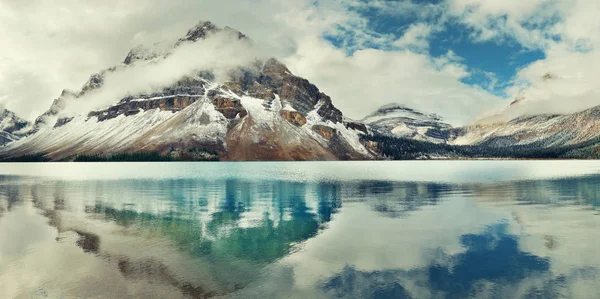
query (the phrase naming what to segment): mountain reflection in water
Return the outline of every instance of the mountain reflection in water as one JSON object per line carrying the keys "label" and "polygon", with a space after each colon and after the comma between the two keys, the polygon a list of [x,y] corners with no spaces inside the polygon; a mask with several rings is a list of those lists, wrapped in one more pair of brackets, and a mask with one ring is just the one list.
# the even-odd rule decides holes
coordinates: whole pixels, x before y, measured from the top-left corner
{"label": "mountain reflection in water", "polygon": [[562,179],[473,183],[440,183],[352,180],[306,182],[279,180],[258,180],[232,176],[228,178],[96,180],[81,181],[20,176],[0,176],[0,298],[61,298],[82,297],[197,298],[220,297],[253,298],[563,298],[594,298],[600,285],[600,244],[598,239],[600,176],[589,175]]}

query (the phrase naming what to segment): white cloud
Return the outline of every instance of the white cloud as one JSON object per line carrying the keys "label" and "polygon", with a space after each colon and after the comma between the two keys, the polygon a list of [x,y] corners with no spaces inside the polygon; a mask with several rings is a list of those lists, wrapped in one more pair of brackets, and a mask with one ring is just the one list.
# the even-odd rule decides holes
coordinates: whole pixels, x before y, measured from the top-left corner
{"label": "white cloud", "polygon": [[[553,0],[532,0],[528,1],[514,0],[448,0],[448,9],[450,14],[458,18],[458,21],[468,26],[474,30],[472,37],[477,41],[497,40],[501,41],[507,38],[516,39],[522,46],[530,48],[544,48],[549,42],[546,37],[542,28],[537,28],[556,13],[556,6],[548,5]],[[537,25],[533,28],[527,28],[528,25]]]}
{"label": "white cloud", "polygon": [[[524,100],[520,101],[518,105],[511,106],[503,112],[503,119],[510,119],[522,115],[532,115],[546,113],[556,114],[573,113],[592,107],[600,105],[600,87],[597,83],[600,79],[597,69],[600,65],[600,51],[592,51],[584,53],[571,50],[564,45],[557,45],[547,51],[547,58],[531,64],[517,74],[517,81],[522,84],[533,83],[522,88],[518,86],[508,89],[510,97],[523,96]],[[545,74],[551,74],[555,79],[542,79]]]}
{"label": "white cloud", "polygon": [[[600,2],[584,0],[565,1],[561,0],[534,0],[530,1],[508,0],[448,0],[450,14],[458,17],[458,21],[472,28],[475,33],[473,37],[475,41],[490,41],[505,42],[513,39],[524,47],[544,50],[546,57],[519,70],[512,83],[506,90],[511,99],[522,93],[526,100],[503,111],[502,118],[509,119],[526,114],[555,113],[572,113],[594,106],[600,105],[600,90],[597,83],[600,79],[600,74],[596,71],[600,66]],[[542,76],[548,73],[558,76],[558,80],[541,80]]]}
{"label": "white cloud", "polygon": [[[467,75],[466,68],[450,53],[444,58],[433,62],[428,55],[415,53],[410,51],[386,51],[370,49],[356,51],[352,56],[346,56],[343,50],[337,49],[319,39],[313,38],[304,40],[300,44],[297,54],[285,60],[291,70],[308,78],[334,99],[334,103],[349,117],[360,118],[371,112],[375,107],[394,102],[402,103],[420,110],[437,113],[446,117],[447,121],[457,124],[468,122],[493,102],[500,102],[498,98],[482,90],[461,83],[459,79]],[[306,63],[303,57],[311,57],[311,64]]]}
{"label": "white cloud", "polygon": [[412,48],[418,51],[426,51],[429,47],[429,43],[428,39],[433,29],[431,25],[423,23],[417,23],[415,24],[411,24],[402,37],[394,42],[393,45],[400,48]]}

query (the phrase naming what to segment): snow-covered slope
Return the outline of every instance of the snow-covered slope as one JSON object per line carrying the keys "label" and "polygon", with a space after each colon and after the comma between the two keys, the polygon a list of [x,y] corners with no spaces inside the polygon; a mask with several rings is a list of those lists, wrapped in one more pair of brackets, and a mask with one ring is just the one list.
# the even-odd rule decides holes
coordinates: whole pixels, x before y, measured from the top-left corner
{"label": "snow-covered slope", "polygon": [[25,120],[20,118],[13,112],[6,109],[0,109],[0,146],[3,146],[8,143],[18,140],[22,137],[21,131],[25,130],[29,123]]}
{"label": "snow-covered slope", "polygon": [[492,124],[481,124],[455,129],[451,132],[455,137],[450,143],[460,145],[474,145],[474,144],[498,147],[517,145],[534,145],[538,147],[552,147],[574,145],[589,141],[594,139],[600,137],[600,105],[577,113],[560,115],[561,114],[548,114],[520,117],[507,122],[500,122]]}
{"label": "snow-covered slope", "polygon": [[230,28],[221,29],[208,22],[201,22],[170,47],[137,47],[130,51],[123,63],[93,75],[79,92],[64,91],[44,114],[37,118],[27,137],[11,143],[0,151],[0,158],[11,158],[27,155],[43,155],[53,160],[72,160],[81,155],[102,156],[123,153],[151,152],[187,160],[197,160],[217,155],[220,160],[310,160],[369,159],[375,157],[359,142],[359,136],[367,131],[364,126],[345,120],[342,114],[332,103],[330,98],[305,79],[295,76],[281,63],[275,59],[257,60],[250,64],[240,65],[227,72],[226,78],[219,80],[215,69],[197,69],[180,77],[176,82],[151,93],[133,93],[121,98],[112,99],[111,104],[103,108],[73,114],[73,107],[84,107],[88,94],[107,94],[105,81],[112,73],[140,66],[161,63],[177,55],[178,48],[210,37],[217,32],[225,32],[245,41],[246,36]]}
{"label": "snow-covered slope", "polygon": [[433,114],[429,114],[418,111],[399,104],[389,104],[381,107],[376,111],[363,119],[362,122],[370,126],[379,133],[400,137],[410,138],[423,141],[427,141],[437,143],[446,143],[448,137],[447,132],[452,126],[443,122],[440,116]]}

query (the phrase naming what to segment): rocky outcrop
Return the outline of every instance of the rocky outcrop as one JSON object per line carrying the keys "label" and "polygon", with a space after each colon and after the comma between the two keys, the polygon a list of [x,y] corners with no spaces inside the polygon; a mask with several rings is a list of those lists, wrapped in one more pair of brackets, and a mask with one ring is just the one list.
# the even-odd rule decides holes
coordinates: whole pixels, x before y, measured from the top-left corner
{"label": "rocky outcrop", "polygon": [[64,118],[59,118],[56,123],[54,127],[55,128],[57,128],[65,125],[71,121],[72,119],[73,121],[73,117],[62,117]]}
{"label": "rocky outcrop", "polygon": [[279,114],[286,120],[290,123],[296,126],[302,126],[306,124],[307,122],[306,118],[303,115],[296,111],[282,110],[280,110]]}
{"label": "rocky outcrop", "polygon": [[106,72],[107,71],[102,71],[102,72],[91,75],[89,79],[83,87],[82,86],[81,94],[100,88],[104,83],[104,76]]}
{"label": "rocky outcrop", "polygon": [[337,134],[337,130],[328,126],[320,125],[314,125],[312,128],[312,130],[318,134],[326,140],[330,140],[333,136]]}
{"label": "rocky outcrop", "polygon": [[365,134],[368,134],[368,129],[366,125],[362,123],[349,121],[343,123],[348,128],[350,129],[359,131]]}
{"label": "rocky outcrop", "polygon": [[212,99],[212,102],[218,112],[222,113],[227,119],[234,119],[239,116],[241,118],[247,115],[247,111],[241,104],[240,100],[222,97],[217,96]]}
{"label": "rocky outcrop", "polygon": [[256,98],[268,100],[274,100],[275,98],[275,94],[272,89],[270,89],[262,85],[257,82],[254,82],[248,89],[248,95]]}
{"label": "rocky outcrop", "polygon": [[326,120],[330,120],[335,123],[341,122],[343,118],[342,112],[333,105],[331,98],[323,93],[320,93],[320,97],[319,102],[317,106],[319,106],[317,113]]}
{"label": "rocky outcrop", "polygon": [[200,21],[197,25],[190,29],[188,31],[185,37],[179,40],[179,42],[187,41],[192,42],[202,39],[206,38],[208,34],[214,33],[220,30],[217,26],[212,23],[208,21]]}
{"label": "rocky outcrop", "polygon": [[279,97],[287,102],[296,110],[305,115],[317,107],[317,113],[324,118],[335,123],[342,121],[342,113],[338,109],[334,107],[329,96],[323,93],[314,85],[307,80],[293,75],[285,65],[275,59],[269,59],[265,64],[258,82],[263,85],[269,88],[279,95]]}
{"label": "rocky outcrop", "polygon": [[139,61],[147,61],[151,60],[156,59],[162,56],[163,57],[168,55],[168,48],[161,43],[157,43],[149,47],[143,45],[139,45],[130,50],[124,60],[123,59],[123,64],[128,65],[132,64]]}
{"label": "rocky outcrop", "polygon": [[115,118],[120,115],[128,116],[137,114],[142,110],[148,110],[155,109],[166,110],[174,112],[179,111],[190,105],[198,100],[201,96],[169,96],[163,98],[143,100],[131,100],[112,106],[107,109],[98,111],[93,111],[88,114],[88,117],[97,117],[100,122],[110,119]]}

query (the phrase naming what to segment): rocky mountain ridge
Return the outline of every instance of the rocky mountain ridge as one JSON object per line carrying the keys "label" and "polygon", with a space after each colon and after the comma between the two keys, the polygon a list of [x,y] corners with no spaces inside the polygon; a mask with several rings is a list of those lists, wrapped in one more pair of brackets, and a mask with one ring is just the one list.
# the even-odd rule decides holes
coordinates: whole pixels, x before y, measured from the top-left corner
{"label": "rocky mountain ridge", "polygon": [[128,53],[122,64],[109,68],[91,76],[87,83],[77,92],[65,90],[46,112],[36,119],[27,137],[12,143],[0,151],[0,156],[8,159],[20,156],[42,156],[47,159],[71,161],[81,156],[105,156],[127,153],[151,152],[177,159],[194,160],[207,158],[223,160],[310,160],[371,159],[375,156],[359,142],[360,135],[368,132],[365,126],[345,119],[329,97],[306,79],[293,75],[285,65],[273,58],[241,66],[229,72],[229,81],[217,83],[211,70],[199,69],[157,92],[128,95],[108,107],[79,115],[63,117],[63,111],[92,92],[104,88],[105,78],[113,72],[140,64],[149,64],[166,59],[181,45],[208,38],[219,31],[234,35],[237,39],[251,42],[246,36],[230,28],[221,29],[209,22],[201,22],[169,48],[158,51],[143,50],[138,46]]}

